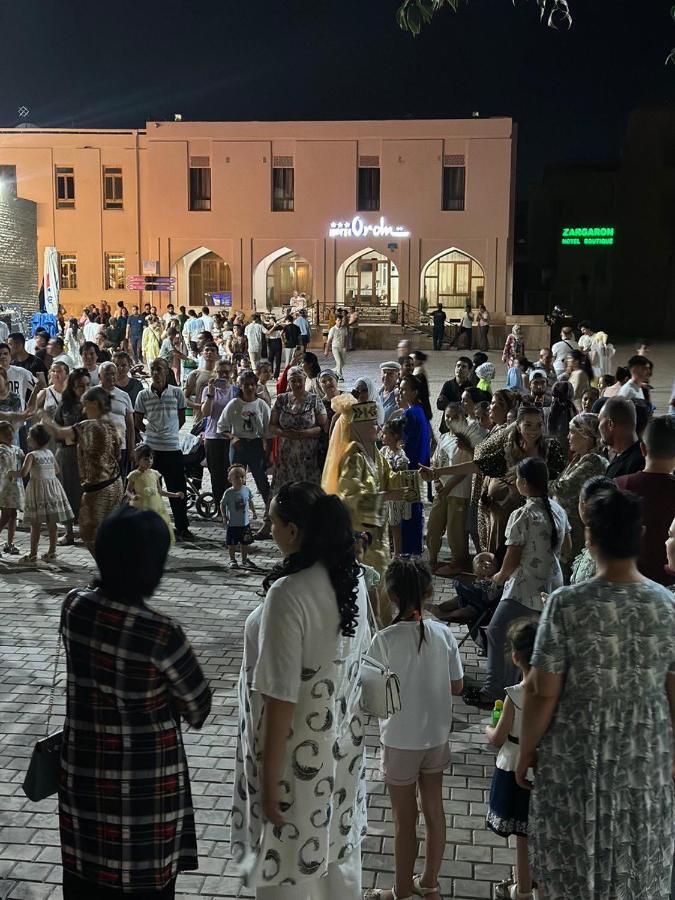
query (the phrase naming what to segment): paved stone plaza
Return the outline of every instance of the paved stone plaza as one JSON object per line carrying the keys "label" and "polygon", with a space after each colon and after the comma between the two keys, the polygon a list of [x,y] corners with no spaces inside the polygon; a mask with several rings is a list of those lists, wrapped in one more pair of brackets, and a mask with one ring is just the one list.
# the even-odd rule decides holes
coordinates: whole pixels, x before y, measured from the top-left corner
{"label": "paved stone plaza", "polygon": [[[93,563],[81,546],[59,549],[59,563],[28,570],[17,569],[15,558],[0,557],[0,766],[0,898],[60,898],[61,867],[55,798],[36,804],[27,801],[20,787],[35,740],[44,734],[46,709],[57,641],[57,627],[61,601],[69,588],[85,585],[94,574]],[[178,877],[178,896],[235,898],[240,886],[232,871],[228,853],[229,831],[228,822],[236,737],[236,683],[241,660],[243,623],[260,598],[262,574],[227,568],[223,531],[215,524],[192,517],[191,526],[200,540],[194,546],[179,545],[172,549],[166,574],[152,605],[179,620],[193,644],[214,692],[212,713],[201,731],[184,728],[196,814],[200,856],[200,871]],[[515,856],[511,846],[484,827],[485,802],[495,758],[483,735],[487,716],[456,700],[452,768],[445,777],[444,794],[448,823],[448,843],[441,881],[443,896],[457,898],[491,898],[493,883],[508,875]],[[389,803],[378,775],[378,741],[376,724],[368,728],[369,832],[363,847],[364,886],[391,887],[393,867],[393,825]],[[653,398],[659,413],[665,413],[675,373],[674,345],[660,345],[652,355],[656,369]],[[346,374],[348,387],[357,374],[376,371],[378,363],[393,356],[385,351],[350,354]],[[433,403],[442,381],[449,377],[457,352],[430,353],[429,370]],[[467,676],[475,677],[483,664],[470,640],[461,648]],[[261,568],[270,568],[277,555],[272,542],[254,545],[254,559]],[[64,708],[62,659],[53,726],[58,727]],[[633,347],[618,347],[616,362],[625,363]],[[17,535],[22,552],[27,549],[28,536],[24,530]],[[438,593],[449,591],[449,582],[436,578]],[[503,384],[503,366],[499,363],[495,388]]]}

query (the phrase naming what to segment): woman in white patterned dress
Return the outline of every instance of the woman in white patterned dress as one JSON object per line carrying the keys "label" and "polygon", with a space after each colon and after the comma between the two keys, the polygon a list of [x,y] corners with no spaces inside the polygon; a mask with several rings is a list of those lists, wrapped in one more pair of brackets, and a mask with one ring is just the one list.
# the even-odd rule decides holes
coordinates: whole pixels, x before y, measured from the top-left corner
{"label": "woman in white patterned dress", "polygon": [[367,831],[364,724],[360,706],[360,658],[369,645],[366,585],[356,559],[350,514],[336,496],[325,496],[317,484],[286,484],[273,500],[270,511],[274,538],[285,559],[265,578],[266,600],[248,618],[245,629],[245,653],[239,681],[239,730],[236,754],[231,829],[231,851],[247,886],[254,889],[259,900],[361,900],[361,843]]}
{"label": "woman in white patterned dress", "polygon": [[591,550],[597,562],[597,576],[581,585],[560,588],[551,595],[540,620],[525,699],[517,778],[521,787],[532,787],[526,779],[527,768],[536,766],[536,782],[530,806],[530,844],[540,900],[669,900],[673,857],[673,736],[672,711],[675,707],[675,603],[668,589],[641,576],[636,563],[640,548],[642,515],[639,499],[626,491],[599,491],[584,507]]}
{"label": "woman in white patterned dress", "polygon": [[37,560],[37,555],[41,526],[46,523],[49,537],[49,549],[41,558],[46,561],[54,561],[56,557],[57,523],[65,523],[73,518],[73,513],[61,483],[58,479],[58,465],[51,450],[47,449],[50,438],[49,432],[41,425],[35,425],[29,430],[28,441],[30,451],[26,456],[21,470],[10,473],[10,477],[25,478],[30,474],[30,479],[26,490],[23,522],[31,526],[30,552],[19,561],[23,564],[34,564]]}

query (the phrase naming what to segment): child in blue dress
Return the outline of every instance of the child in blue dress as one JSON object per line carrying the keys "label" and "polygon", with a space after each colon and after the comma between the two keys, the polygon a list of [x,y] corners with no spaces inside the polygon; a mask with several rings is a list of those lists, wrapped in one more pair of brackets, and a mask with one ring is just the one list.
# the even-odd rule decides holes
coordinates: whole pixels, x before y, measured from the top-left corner
{"label": "child in blue dress", "polygon": [[506,697],[501,715],[497,724],[485,727],[488,740],[493,746],[500,748],[492,780],[486,826],[501,836],[516,835],[516,883],[503,883],[497,886],[495,894],[496,900],[533,900],[532,883],[528,858],[527,826],[530,794],[516,783],[515,772],[518,761],[523,704],[538,623],[537,619],[523,618],[515,621],[510,625],[507,635],[513,663],[521,670],[523,677],[517,685],[506,688]]}

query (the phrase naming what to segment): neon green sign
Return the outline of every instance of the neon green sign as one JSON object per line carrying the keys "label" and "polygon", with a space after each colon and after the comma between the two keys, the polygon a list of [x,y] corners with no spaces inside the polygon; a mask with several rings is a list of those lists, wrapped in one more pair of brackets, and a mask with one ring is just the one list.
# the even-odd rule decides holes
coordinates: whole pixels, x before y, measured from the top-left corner
{"label": "neon green sign", "polygon": [[562,227],[561,245],[581,246],[604,245],[614,245],[615,227]]}

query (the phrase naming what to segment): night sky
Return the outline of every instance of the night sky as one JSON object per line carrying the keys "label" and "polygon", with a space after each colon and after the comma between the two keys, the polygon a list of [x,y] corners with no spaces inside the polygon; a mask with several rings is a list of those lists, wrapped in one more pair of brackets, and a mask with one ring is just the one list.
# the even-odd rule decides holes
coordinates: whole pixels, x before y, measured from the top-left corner
{"label": "night sky", "polygon": [[33,124],[56,127],[142,127],[148,119],[171,119],[180,112],[185,120],[226,120],[469,117],[475,109],[483,116],[513,115],[519,126],[519,194],[550,163],[617,157],[628,113],[635,106],[672,104],[675,92],[675,66],[664,66],[665,57],[675,44],[675,27],[665,0],[569,0],[575,20],[570,32],[555,32],[540,23],[535,1],[513,3],[509,0],[472,0],[456,14],[445,10],[416,38],[399,30],[395,20],[397,0],[248,0],[241,2],[202,0],[117,0],[109,5],[80,0],[25,0],[0,4],[0,81],[0,126],[15,126],[18,106],[28,106]]}

